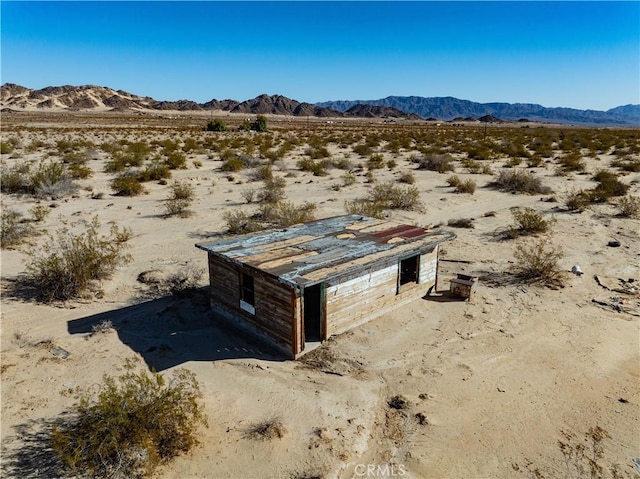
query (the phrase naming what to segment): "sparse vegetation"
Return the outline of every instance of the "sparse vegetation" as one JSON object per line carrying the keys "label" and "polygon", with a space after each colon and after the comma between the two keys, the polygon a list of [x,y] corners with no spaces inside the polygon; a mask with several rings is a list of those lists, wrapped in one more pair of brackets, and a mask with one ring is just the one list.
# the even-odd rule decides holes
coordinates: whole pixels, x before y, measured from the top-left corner
{"label": "sparse vegetation", "polygon": [[216,119],[209,121],[206,126],[206,131],[218,132],[222,132],[227,130],[227,129],[226,125],[222,119]]}
{"label": "sparse vegetation", "polygon": [[541,178],[534,176],[531,172],[515,169],[513,170],[505,170],[501,171],[496,179],[488,184],[489,186],[502,191],[519,194],[548,194],[553,191],[543,184]]}
{"label": "sparse vegetation", "polygon": [[537,282],[549,286],[562,286],[562,273],[559,267],[559,260],[563,258],[563,254],[562,249],[551,244],[548,238],[543,237],[539,239],[531,241],[521,240],[516,246],[514,250],[514,257],[516,261],[515,267],[517,276],[524,281],[533,282]]}
{"label": "sparse vegetation", "polygon": [[245,431],[245,437],[251,439],[267,441],[265,440],[281,439],[286,433],[286,429],[283,424],[281,419],[277,418],[271,418],[264,421],[249,426]]}
{"label": "sparse vegetation", "polygon": [[159,465],[167,463],[178,455],[190,452],[198,443],[197,431],[200,426],[207,426],[207,418],[203,410],[199,385],[194,374],[186,369],[177,369],[169,381],[157,372],[134,372],[135,363],[127,361],[125,374],[117,378],[105,374],[99,388],[90,388],[78,391],[71,418],[53,430],[51,437],[53,449],[59,458],[73,474],[120,479],[150,477]]}
{"label": "sparse vegetation", "polygon": [[627,195],[619,199],[616,205],[618,208],[620,216],[630,218],[640,218],[640,197],[631,195]]}
{"label": "sparse vegetation", "polygon": [[144,186],[139,182],[138,175],[134,172],[126,173],[113,179],[111,182],[111,187],[114,191],[116,195],[123,196],[136,196],[142,194],[144,191]]}
{"label": "sparse vegetation", "polygon": [[424,169],[438,172],[439,173],[445,173],[449,171],[455,171],[455,168],[453,164],[453,157],[448,154],[442,154],[428,153],[420,157],[413,157],[411,161],[418,164],[418,169]]}
{"label": "sparse vegetation", "polygon": [[475,229],[474,219],[472,218],[458,218],[454,219],[450,219],[447,224],[449,226],[459,228]]}
{"label": "sparse vegetation", "polygon": [[27,237],[34,234],[35,230],[22,216],[19,212],[8,208],[2,208],[0,219],[0,242],[2,249],[10,249],[17,246]]}
{"label": "sparse vegetation", "polygon": [[513,209],[511,212],[514,222],[505,232],[506,236],[511,238],[515,238],[519,236],[537,234],[548,232],[551,226],[555,220],[547,220],[538,212],[532,208],[525,207],[521,209],[519,208]]}
{"label": "sparse vegetation", "polygon": [[26,274],[22,280],[25,284],[33,289],[39,300],[48,302],[78,298],[98,289],[99,282],[111,276],[117,266],[127,262],[131,259],[124,251],[131,236],[131,230],[112,225],[109,235],[99,234],[100,225],[96,217],[86,226],[84,231],[73,233],[69,228],[64,228],[49,236],[45,244],[29,261],[26,266]]}
{"label": "sparse vegetation", "polygon": [[167,216],[175,216],[186,217],[190,215],[189,207],[192,203],[195,197],[195,190],[193,186],[187,183],[181,182],[174,182],[170,188],[170,195],[164,202],[164,206]]}

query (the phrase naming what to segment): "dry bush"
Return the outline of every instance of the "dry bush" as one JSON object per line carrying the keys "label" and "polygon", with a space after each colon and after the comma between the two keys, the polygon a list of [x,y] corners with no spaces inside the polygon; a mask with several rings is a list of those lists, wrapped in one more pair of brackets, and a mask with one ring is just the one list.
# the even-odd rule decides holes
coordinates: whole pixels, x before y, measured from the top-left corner
{"label": "dry bush", "polygon": [[532,208],[526,207],[522,209],[513,209],[511,212],[514,222],[506,231],[506,236],[513,238],[524,235],[538,234],[547,232],[555,221],[556,220],[545,220],[541,214]]}
{"label": "dry bush", "polygon": [[341,176],[342,182],[342,186],[344,187],[352,185],[357,182],[356,181],[356,175],[350,172],[346,172]]}
{"label": "dry bush", "polygon": [[580,190],[570,189],[564,196],[564,203],[569,211],[582,212],[586,210],[590,205],[591,201],[589,192],[581,189]]}
{"label": "dry bush", "polygon": [[454,158],[447,154],[442,154],[429,153],[417,158],[412,158],[412,162],[418,163],[418,169],[424,169],[441,173],[444,173],[450,171],[455,171],[455,168],[453,164]]}
{"label": "dry bush", "polygon": [[573,151],[568,153],[562,157],[558,161],[558,173],[563,175],[572,172],[580,172],[584,171],[586,167],[581,154],[577,151]]}
{"label": "dry bush", "polygon": [[44,221],[51,212],[51,208],[41,205],[36,205],[29,210],[34,222],[40,222]]}
{"label": "dry bush", "polygon": [[267,441],[265,440],[281,439],[287,432],[280,418],[271,418],[248,427],[245,431],[245,437],[249,439],[262,440]]}
{"label": "dry bush", "polygon": [[257,220],[253,216],[242,210],[236,210],[232,211],[228,211],[224,212],[223,217],[227,225],[227,232],[232,235],[245,234],[257,231],[264,229],[264,226]]}
{"label": "dry bush", "polygon": [[523,170],[502,170],[494,181],[490,182],[488,186],[507,192],[521,194],[548,194],[552,192],[550,188],[542,184],[542,180],[531,173]]}
{"label": "dry bush", "polygon": [[33,288],[38,298],[42,301],[47,302],[77,298],[95,289],[98,282],[111,276],[117,266],[132,259],[124,252],[131,237],[131,230],[112,225],[109,235],[100,235],[99,230],[100,225],[96,217],[86,225],[86,230],[74,235],[67,227],[57,231],[55,236],[50,235],[46,243],[27,263],[25,276],[20,280],[27,286]]}
{"label": "dry bush", "polygon": [[370,192],[368,200],[372,203],[379,203],[383,204],[385,209],[398,209],[410,211],[421,211],[425,208],[419,197],[419,190],[414,186],[408,186],[404,188],[394,184],[391,182],[386,183],[376,184]]}
{"label": "dry bush", "polygon": [[344,207],[347,214],[354,214],[366,216],[380,219],[384,218],[385,204],[380,202],[373,202],[366,199],[358,199],[351,201],[345,201]]}
{"label": "dry bush", "polygon": [[192,264],[188,264],[177,271],[169,275],[162,283],[161,289],[170,293],[175,296],[180,297],[188,296],[195,292],[199,286],[204,272],[204,270]]}
{"label": "dry bush", "polygon": [[327,160],[315,161],[311,159],[302,159],[297,162],[298,168],[302,171],[312,172],[314,176],[324,176],[328,175],[327,167],[331,165],[331,161]]}
{"label": "dry bush", "polygon": [[461,182],[460,178],[456,175],[451,175],[446,179],[446,183],[451,187],[456,187],[460,185],[462,183]]}
{"label": "dry bush", "polygon": [[515,267],[517,276],[525,281],[538,282],[545,285],[552,286],[562,286],[562,273],[557,262],[563,257],[562,249],[551,244],[548,238],[543,237],[534,241],[522,241],[517,244],[514,251],[514,257],[516,261]]}
{"label": "dry bush", "polygon": [[447,224],[447,225],[452,227],[461,228],[474,229],[475,227],[473,218],[458,218],[456,219],[450,219]]}
{"label": "dry bush", "polygon": [[280,177],[275,177],[270,180],[264,182],[264,187],[257,193],[257,202],[262,204],[267,203],[273,204],[282,201],[286,196],[285,190],[286,180]]}
{"label": "dry bush", "polygon": [[371,155],[370,156],[367,162],[367,167],[369,170],[380,169],[384,168],[384,163],[385,165],[383,154],[379,153],[375,153]]}
{"label": "dry bush", "polygon": [[171,192],[169,197],[164,202],[164,207],[168,216],[176,216],[185,217],[189,216],[190,212],[188,209],[195,197],[195,190],[193,186],[187,183],[181,182],[174,182],[171,186]]}
{"label": "dry bush", "polygon": [[202,395],[195,374],[185,369],[177,369],[168,382],[160,373],[142,371],[135,374],[133,362],[126,362],[125,374],[117,378],[105,374],[99,388],[91,388],[77,392],[77,401],[72,411],[72,416],[51,432],[52,449],[73,475],[119,479],[150,477],[158,465],[166,464],[178,455],[188,453],[198,444],[197,431],[201,425],[207,426],[207,419],[200,401]]}
{"label": "dry bush", "polygon": [[11,249],[21,244],[22,240],[36,232],[29,222],[26,221],[19,212],[6,208],[2,208],[0,219],[0,244],[2,249]]}
{"label": "dry bush", "polygon": [[465,181],[461,182],[456,186],[455,191],[457,193],[465,193],[472,194],[475,192],[476,186],[476,182],[470,179]]}
{"label": "dry bush", "polygon": [[400,175],[399,180],[399,182],[412,185],[416,183],[415,175],[411,172],[404,172]]}
{"label": "dry bush", "polygon": [[274,204],[265,204],[260,207],[257,217],[262,222],[267,223],[266,227],[274,227],[278,228],[287,227],[296,224],[303,223],[314,220],[314,213],[316,208],[316,204],[310,202],[306,202],[301,205],[297,206],[288,201],[281,201]]}
{"label": "dry bush", "polygon": [[253,188],[246,188],[241,191],[241,196],[245,202],[249,204],[253,203],[256,198],[257,194],[257,191]]}
{"label": "dry bush", "polygon": [[619,199],[616,205],[619,208],[620,216],[630,218],[640,218],[640,197],[631,195],[623,197]]}

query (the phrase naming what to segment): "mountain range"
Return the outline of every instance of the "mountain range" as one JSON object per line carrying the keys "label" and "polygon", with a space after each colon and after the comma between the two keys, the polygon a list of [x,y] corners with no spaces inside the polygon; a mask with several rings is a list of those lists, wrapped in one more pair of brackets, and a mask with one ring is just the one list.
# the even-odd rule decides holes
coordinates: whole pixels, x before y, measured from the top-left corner
{"label": "mountain range", "polygon": [[1,107],[4,112],[26,110],[151,111],[177,110],[182,111],[224,111],[234,113],[327,117],[395,118],[411,120],[434,119],[446,121],[467,121],[477,119],[482,121],[519,120],[596,125],[640,126],[640,105],[624,105],[605,111],[572,109],[559,107],[549,108],[536,104],[480,103],[449,97],[390,96],[379,100],[352,100],[330,101],[313,104],[301,102],[279,95],[263,95],[242,102],[230,99],[222,100],[213,99],[205,103],[199,103],[189,100],[161,101],[105,87],[91,85],[75,86],[51,86],[36,90],[10,83],[0,86]]}

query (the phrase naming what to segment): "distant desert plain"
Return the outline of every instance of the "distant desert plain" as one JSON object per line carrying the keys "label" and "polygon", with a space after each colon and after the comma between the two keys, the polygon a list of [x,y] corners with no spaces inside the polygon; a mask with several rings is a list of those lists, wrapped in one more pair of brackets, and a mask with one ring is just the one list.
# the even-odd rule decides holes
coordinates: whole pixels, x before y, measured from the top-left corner
{"label": "distant desert plain", "polygon": [[[211,111],[61,111],[31,109],[2,113],[2,276],[1,401],[2,477],[18,478],[58,477],[63,474],[47,441],[50,425],[74,405],[70,390],[99,388],[104,374],[118,377],[126,359],[138,358],[138,367],[168,376],[179,367],[193,371],[200,385],[208,426],[198,429],[200,446],[155,470],[157,478],[327,478],[382,477],[433,478],[639,477],[640,457],[640,129],[587,128],[525,122],[497,123],[423,121],[406,118],[325,118],[266,115],[266,131],[253,131],[256,115]],[[433,296],[419,300],[327,341],[299,361],[285,360],[261,341],[227,325],[210,312],[206,254],[194,246],[261,227],[281,227],[287,219],[266,216],[265,202],[285,203],[307,221],[358,211],[404,223],[455,231],[456,238],[441,245],[438,285]],[[80,234],[95,217],[105,235],[112,224],[132,231],[126,251],[131,259],[77,298],[50,301],[20,287],[33,259],[43,256],[64,228]],[[518,253],[536,244],[557,255],[557,274],[547,283],[523,277]],[[448,281],[459,272],[479,277],[477,291],[469,301],[447,299]],[[187,295],[160,288],[166,278],[186,270],[196,282]],[[276,418],[281,425],[280,435],[259,439],[245,433],[253,425]],[[178,211],[166,208],[177,183],[193,193]],[[543,227],[529,231],[518,221],[524,212]],[[57,171],[55,181],[32,179],[33,171]],[[397,192],[404,200],[393,202],[383,192]]]}

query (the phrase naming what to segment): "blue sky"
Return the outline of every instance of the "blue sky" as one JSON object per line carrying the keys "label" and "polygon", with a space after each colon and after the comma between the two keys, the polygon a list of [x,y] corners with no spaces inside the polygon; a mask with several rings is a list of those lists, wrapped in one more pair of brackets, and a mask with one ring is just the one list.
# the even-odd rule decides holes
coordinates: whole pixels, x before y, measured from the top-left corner
{"label": "blue sky", "polygon": [[601,110],[624,104],[640,104],[640,2],[509,2],[244,2],[57,2],[1,1],[1,83],[10,82],[36,89],[51,85],[101,85],[163,100],[191,99],[202,103],[213,98],[246,100],[263,93],[280,94],[301,101],[376,99],[391,95],[449,96],[481,102],[505,101]]}

